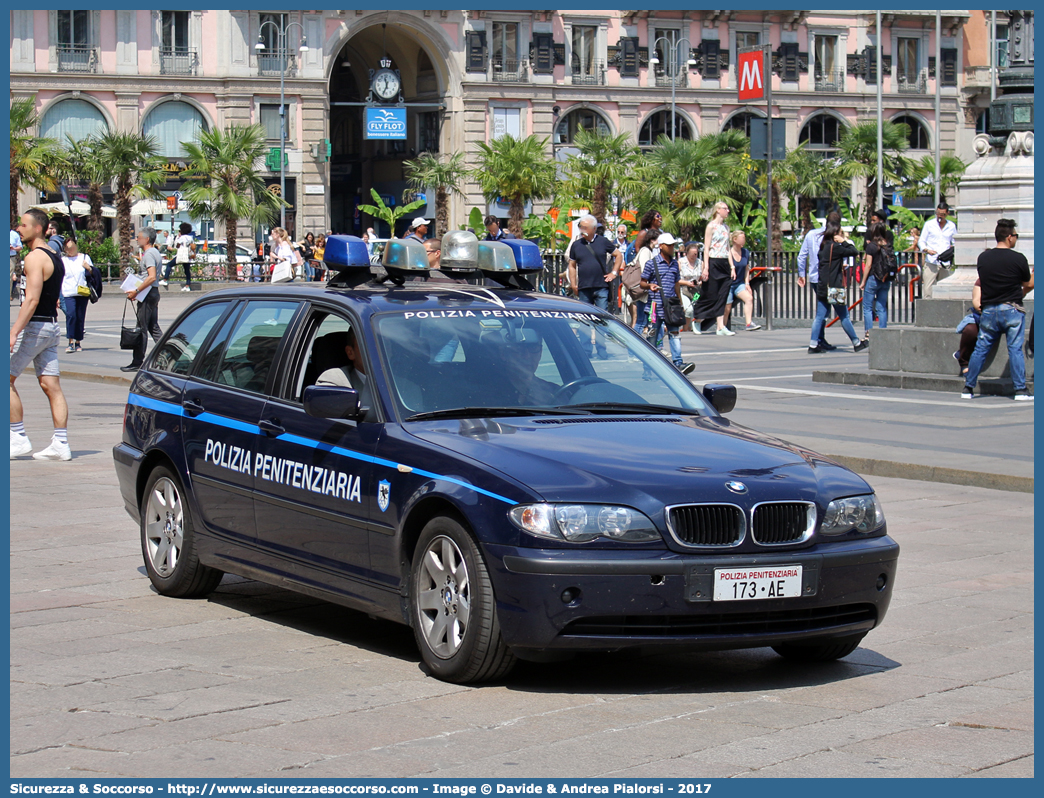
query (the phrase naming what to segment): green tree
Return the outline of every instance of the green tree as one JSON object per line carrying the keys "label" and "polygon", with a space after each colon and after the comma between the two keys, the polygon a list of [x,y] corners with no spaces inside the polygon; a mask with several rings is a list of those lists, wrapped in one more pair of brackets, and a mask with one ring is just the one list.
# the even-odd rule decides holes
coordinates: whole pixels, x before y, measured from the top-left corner
{"label": "green tree", "polygon": [[[877,185],[877,122],[865,122],[847,128],[842,134],[837,144],[841,161],[840,171],[847,179],[862,178],[866,180],[863,206],[867,215],[865,221],[869,224],[869,216],[876,207]],[[910,130],[907,124],[885,121],[882,127],[883,178],[886,184],[901,185],[912,172],[912,162],[903,153],[908,149]]]}
{"label": "green tree", "polygon": [[534,135],[519,139],[505,133],[488,144],[479,143],[479,163],[473,174],[488,203],[500,197],[510,202],[508,229],[515,235],[521,237],[523,233],[524,210],[525,202],[532,199],[544,199],[553,193],[555,184],[555,169],[546,152],[548,139],[539,139]]}
{"label": "green tree", "polygon": [[135,133],[109,131],[97,140],[97,156],[101,163],[99,167],[111,176],[114,188],[121,266],[125,268],[131,264],[132,236],[131,211],[132,200],[157,196],[159,187],[165,180],[162,168],[162,163],[157,154],[157,144],[154,138]]}
{"label": "green tree", "polygon": [[806,232],[815,226],[812,216],[815,209],[814,200],[819,197],[841,198],[850,189],[850,179],[843,175],[836,158],[824,158],[811,151],[803,143],[788,152],[784,160],[773,164],[775,191],[773,198],[773,241],[777,251],[782,240],[779,211],[783,210],[777,198],[780,194],[798,198],[798,217],[803,228]]}
{"label": "green tree", "polygon": [[35,109],[35,95],[12,102],[10,110],[10,205],[13,222],[17,220],[18,194],[23,185],[47,192],[56,191],[58,186],[58,168],[61,158],[60,148],[54,139],[36,137],[32,131],[39,123],[39,116]]}
{"label": "green tree", "polygon": [[566,163],[566,174],[565,189],[570,196],[589,204],[591,212],[602,224],[606,224],[606,213],[611,197],[615,197],[622,203],[626,203],[637,191],[641,184],[636,168],[641,158],[641,150],[631,142],[629,134],[612,135],[579,129],[572,144],[581,151],[579,155],[570,155]]}
{"label": "green tree", "polygon": [[289,204],[268,190],[261,173],[267,148],[264,129],[258,124],[250,125],[229,124],[225,129],[215,129],[201,133],[199,143],[187,142],[182,144],[189,159],[188,169],[181,174],[188,180],[182,192],[193,217],[209,217],[224,223],[227,245],[226,276],[235,274],[237,228],[241,219],[253,225],[273,223],[281,207]]}
{"label": "green tree", "polygon": [[384,221],[389,225],[391,237],[395,237],[395,228],[399,219],[427,204],[427,200],[419,200],[396,207],[387,206],[375,189],[371,188],[371,193],[376,205],[362,204],[358,206],[361,211]]}
{"label": "green tree", "polygon": [[415,191],[423,191],[435,187],[435,226],[432,234],[437,237],[449,230],[449,201],[451,194],[460,192],[462,183],[467,175],[463,153],[457,153],[447,157],[425,152],[420,154],[415,160],[407,161],[403,163],[409,189],[403,196],[404,203]]}
{"label": "green tree", "polygon": [[75,181],[82,181],[88,184],[87,198],[90,208],[87,229],[101,234],[104,230],[103,213],[103,186],[111,181],[113,176],[106,171],[104,162],[99,156],[98,141],[94,136],[77,141],[69,136],[64,159],[67,165],[68,179]]}
{"label": "green tree", "polygon": [[639,173],[644,186],[637,202],[641,209],[654,208],[662,213],[665,229],[678,230],[684,239],[702,235],[710,209],[719,200],[731,201],[733,207],[754,195],[748,181],[749,170],[746,165],[749,143],[742,131],[731,130],[701,137],[695,140],[678,139],[673,142],[663,135],[647,154]]}
{"label": "green tree", "polygon": [[[946,201],[946,197],[956,189],[962,178],[967,167],[964,161],[951,152],[940,155],[940,201]],[[908,186],[918,194],[934,194],[935,163],[933,155],[924,155],[921,160],[913,163],[910,176],[912,185]],[[904,193],[908,188],[904,185]]]}

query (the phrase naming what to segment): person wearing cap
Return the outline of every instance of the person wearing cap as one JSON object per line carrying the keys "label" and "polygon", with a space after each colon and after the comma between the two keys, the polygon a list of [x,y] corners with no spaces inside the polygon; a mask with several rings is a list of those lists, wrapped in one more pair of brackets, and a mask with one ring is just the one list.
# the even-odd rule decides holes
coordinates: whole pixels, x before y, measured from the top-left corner
{"label": "person wearing cap", "polygon": [[680,339],[680,326],[671,327],[666,324],[664,312],[664,299],[677,297],[681,282],[679,266],[674,251],[677,240],[671,233],[661,232],[657,241],[660,253],[647,261],[642,272],[641,287],[649,291],[650,298],[656,308],[656,320],[651,338],[654,342],[659,335],[661,325],[666,330],[672,362],[684,374],[690,374],[696,367],[691,363],[683,362]]}
{"label": "person wearing cap", "polygon": [[487,235],[484,240],[489,241],[494,241],[513,240],[517,238],[515,235],[501,228],[500,223],[498,218],[492,215],[487,215],[484,220],[484,224],[487,231]]}
{"label": "person wearing cap", "polygon": [[422,217],[417,217],[412,221],[409,232],[405,238],[408,239],[412,238],[422,243],[427,233],[428,226],[430,222]]}

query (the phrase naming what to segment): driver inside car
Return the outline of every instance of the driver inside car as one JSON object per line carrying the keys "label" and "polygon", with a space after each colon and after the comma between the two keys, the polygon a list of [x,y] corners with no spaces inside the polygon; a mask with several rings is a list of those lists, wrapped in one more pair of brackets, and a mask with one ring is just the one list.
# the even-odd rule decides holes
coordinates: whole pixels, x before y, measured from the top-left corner
{"label": "driver inside car", "polygon": [[501,361],[505,364],[510,390],[517,394],[515,405],[545,407],[554,404],[554,398],[559,386],[535,376],[543,351],[543,340],[539,332],[533,329],[519,328],[508,332],[508,336],[506,357]]}
{"label": "driver inside car", "polygon": [[346,333],[347,339],[345,347],[345,353],[349,361],[346,365],[325,370],[316,381],[317,385],[337,386],[355,389],[359,395],[360,407],[372,408],[373,404],[369,382],[361,352],[358,348],[354,329],[350,328]]}

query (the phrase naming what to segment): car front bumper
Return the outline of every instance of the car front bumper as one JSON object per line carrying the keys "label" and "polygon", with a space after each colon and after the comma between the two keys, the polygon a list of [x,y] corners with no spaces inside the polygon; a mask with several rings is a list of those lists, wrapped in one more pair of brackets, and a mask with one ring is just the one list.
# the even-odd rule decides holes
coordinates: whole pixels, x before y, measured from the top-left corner
{"label": "car front bumper", "polygon": [[[612,650],[631,647],[676,646],[710,650],[755,647],[815,638],[826,639],[865,633],[882,621],[889,605],[899,551],[896,541],[886,537],[821,544],[800,551],[734,555],[682,555],[672,552],[587,550],[548,550],[489,545],[486,549],[497,599],[499,619],[505,642],[521,653],[573,649]],[[775,566],[802,565],[802,596],[793,598],[740,601],[713,601],[713,569]]]}

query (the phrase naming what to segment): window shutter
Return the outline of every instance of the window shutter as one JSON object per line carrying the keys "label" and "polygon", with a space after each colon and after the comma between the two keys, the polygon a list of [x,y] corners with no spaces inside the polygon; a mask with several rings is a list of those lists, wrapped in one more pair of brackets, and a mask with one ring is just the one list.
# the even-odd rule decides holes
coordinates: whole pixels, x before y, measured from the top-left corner
{"label": "window shutter", "polygon": [[639,49],[637,37],[628,37],[620,39],[621,51],[621,56],[620,75],[623,76],[635,77],[639,75]]}
{"label": "window shutter", "polygon": [[487,68],[487,59],[486,36],[485,31],[471,31],[466,34],[467,39],[466,43],[467,53],[467,71],[474,71],[485,72]]}
{"label": "window shutter", "polygon": [[941,48],[942,66],[941,85],[946,86],[957,86],[957,48]]}
{"label": "window shutter", "polygon": [[534,33],[533,55],[531,57],[534,73],[543,74],[549,74],[553,73],[554,64],[553,41],[552,33]]}
{"label": "window shutter", "polygon": [[780,47],[783,58],[783,66],[782,79],[786,81],[797,81],[799,78],[798,43],[783,43]]}
{"label": "window shutter", "polygon": [[864,51],[866,60],[866,71],[865,69],[866,83],[876,85],[877,81],[877,55],[875,46],[867,46]]}
{"label": "window shutter", "polygon": [[720,76],[720,62],[719,58],[720,48],[720,44],[718,40],[708,39],[704,39],[701,44],[703,55],[703,64],[702,77],[710,79],[718,79]]}

